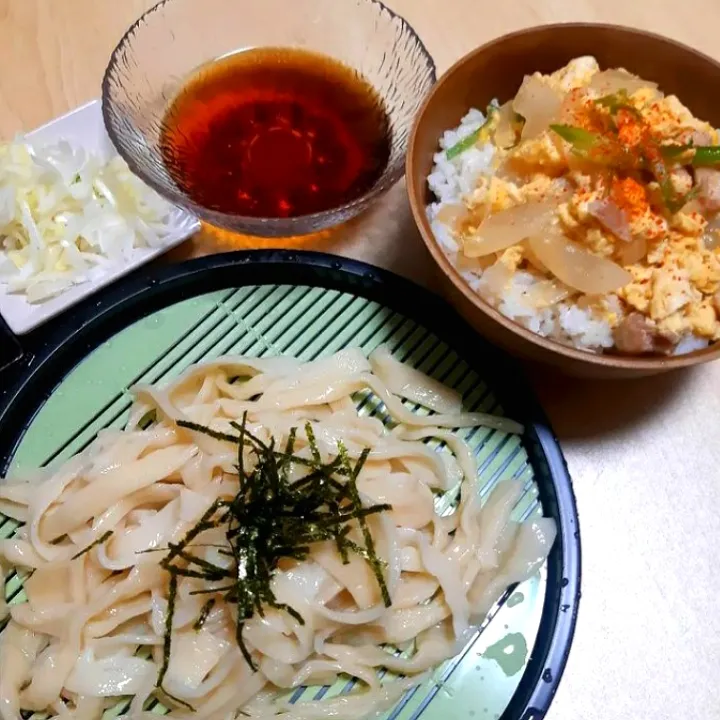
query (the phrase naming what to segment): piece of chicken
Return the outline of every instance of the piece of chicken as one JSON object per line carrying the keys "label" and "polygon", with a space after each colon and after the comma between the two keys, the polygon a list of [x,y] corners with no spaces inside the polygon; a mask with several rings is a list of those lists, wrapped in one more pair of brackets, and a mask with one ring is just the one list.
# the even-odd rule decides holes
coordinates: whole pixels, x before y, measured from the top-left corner
{"label": "piece of chicken", "polygon": [[697,200],[704,211],[710,214],[714,214],[720,211],[720,170],[712,168],[697,168],[695,171],[695,179],[698,190]]}
{"label": "piece of chicken", "polygon": [[712,136],[708,131],[704,130],[694,130],[690,136],[689,140],[693,145],[698,146],[708,146],[712,144]]}
{"label": "piece of chicken", "polygon": [[615,346],[620,353],[636,355],[651,354],[667,354],[672,350],[673,344],[666,338],[659,334],[643,315],[639,313],[631,313],[618,324],[614,331]]}

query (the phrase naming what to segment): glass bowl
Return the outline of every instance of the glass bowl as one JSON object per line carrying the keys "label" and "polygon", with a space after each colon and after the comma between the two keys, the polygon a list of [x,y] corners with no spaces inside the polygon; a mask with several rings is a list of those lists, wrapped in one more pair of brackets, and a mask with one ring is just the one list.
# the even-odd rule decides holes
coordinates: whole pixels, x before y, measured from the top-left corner
{"label": "glass bowl", "polygon": [[[112,54],[103,82],[102,99],[104,121],[111,140],[132,171],[171,202],[186,209],[212,225],[237,232],[266,237],[284,237],[311,233],[347,221],[365,209],[403,176],[405,155],[413,119],[436,79],[435,65],[422,42],[406,21],[375,0],[164,0],[141,16],[126,33]],[[262,218],[228,214],[200,206],[178,187],[164,165],[160,143],[166,109],[189,75],[201,65],[236,51],[260,46],[301,48],[333,57],[363,75],[384,99],[391,131],[391,150],[387,167],[373,187],[355,200],[323,212],[291,218]]]}

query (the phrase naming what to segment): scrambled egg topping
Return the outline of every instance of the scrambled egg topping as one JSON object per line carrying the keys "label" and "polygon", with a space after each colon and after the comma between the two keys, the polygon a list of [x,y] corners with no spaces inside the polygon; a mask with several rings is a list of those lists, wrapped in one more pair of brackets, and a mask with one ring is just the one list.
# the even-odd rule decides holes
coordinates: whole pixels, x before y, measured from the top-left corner
{"label": "scrambled egg topping", "polygon": [[[712,341],[720,339],[720,244],[707,229],[713,218],[710,199],[702,197],[707,188],[697,182],[692,160],[695,147],[716,145],[718,132],[706,122],[696,119],[676,96],[663,96],[656,87],[633,76],[627,91],[620,89],[612,74],[625,71],[601,72],[595,58],[581,56],[551,75],[535,74],[532,81],[564,98],[545,130],[531,137],[523,137],[521,129],[513,146],[496,146],[492,178],[481,178],[475,190],[464,199],[469,213],[458,233],[460,240],[481,233],[484,219],[527,203],[556,203],[556,223],[568,239],[596,256],[615,262],[629,273],[630,282],[601,298],[568,288],[577,305],[589,307],[615,327],[629,313],[640,313],[653,331],[675,343],[689,332]],[[513,273],[523,269],[546,277],[550,274],[525,241],[496,253],[496,261]],[[714,183],[720,210],[720,169],[709,177]],[[503,107],[490,118],[497,126],[503,122]]]}

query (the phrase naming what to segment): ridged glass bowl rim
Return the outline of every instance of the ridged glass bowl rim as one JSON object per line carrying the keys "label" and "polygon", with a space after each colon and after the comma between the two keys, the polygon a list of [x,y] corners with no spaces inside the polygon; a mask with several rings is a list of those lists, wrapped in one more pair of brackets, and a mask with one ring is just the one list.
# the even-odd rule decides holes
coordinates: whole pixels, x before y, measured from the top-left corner
{"label": "ridged glass bowl rim", "polygon": [[[119,65],[119,57],[130,45],[139,28],[156,13],[178,0],[161,0],[146,11],[129,27],[113,50],[103,76],[101,98],[104,125],[113,145],[132,171],[157,192],[174,203],[193,212],[202,219],[222,227],[272,228],[271,234],[286,231],[290,236],[304,225],[316,230],[333,225],[327,220],[336,215],[349,219],[396,184],[405,174],[407,148],[410,137],[405,141],[405,150],[393,164],[388,166],[379,180],[367,191],[353,200],[323,211],[290,218],[271,218],[231,214],[213,210],[198,204],[179,190],[172,191],[147,177],[133,157],[125,150],[125,144],[111,119],[111,109],[114,103],[111,99],[110,82]],[[401,30],[407,31],[419,49],[429,73],[429,81],[426,93],[437,83],[437,69],[434,61],[426,46],[413,26],[403,17],[380,0],[359,0],[365,3],[376,6],[382,11],[387,12],[391,21],[399,21]]]}

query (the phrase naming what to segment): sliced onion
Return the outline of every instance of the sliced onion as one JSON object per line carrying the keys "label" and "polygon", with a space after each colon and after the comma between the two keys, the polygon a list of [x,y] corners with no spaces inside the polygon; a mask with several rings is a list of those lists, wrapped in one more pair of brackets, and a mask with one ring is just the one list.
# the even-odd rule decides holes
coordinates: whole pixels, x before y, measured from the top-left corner
{"label": "sliced onion", "polygon": [[547,232],[531,237],[529,242],[534,252],[551,273],[565,284],[585,294],[602,295],[625,286],[633,280],[631,274],[612,261],[595,255],[577,244],[567,239],[556,227]]}
{"label": "sliced onion", "polygon": [[481,272],[493,265],[496,260],[494,255],[472,258],[467,257],[463,252],[459,252],[456,258],[456,264],[459,270],[464,271],[470,271]]}
{"label": "sliced onion", "polygon": [[648,250],[647,241],[642,237],[636,237],[630,242],[619,247],[617,255],[617,259],[621,265],[626,267],[637,263],[641,261],[646,257]]}
{"label": "sliced onion", "polygon": [[497,146],[501,148],[508,148],[514,145],[516,141],[515,112],[511,100],[500,107],[498,112],[494,137],[494,141]]}
{"label": "sliced onion", "polygon": [[501,251],[518,243],[530,236],[541,232],[551,224],[558,202],[541,202],[520,205],[492,215],[483,222],[478,229],[476,235],[463,239],[464,254],[471,258],[484,256]]}
{"label": "sliced onion", "polygon": [[595,74],[590,83],[589,87],[603,95],[613,94],[621,90],[625,90],[630,95],[639,90],[645,88],[657,91],[658,85],[652,82],[644,80],[622,69],[611,69]]}
{"label": "sliced onion", "polygon": [[586,88],[575,88],[566,94],[562,101],[558,114],[558,122],[571,125],[578,125],[578,118],[585,108],[585,104],[588,100],[588,92]]}
{"label": "sliced onion", "polygon": [[486,270],[483,274],[481,283],[478,288],[480,293],[484,298],[492,303],[501,298],[505,290],[510,284],[512,280],[512,271],[503,263],[499,261]]}
{"label": "sliced onion", "polygon": [[534,252],[529,242],[526,240],[523,244],[523,250],[524,256],[533,267],[537,270],[543,273],[548,272],[547,268],[542,262],[539,258]]}
{"label": "sliced onion", "polygon": [[626,213],[610,198],[605,198],[602,200],[597,200],[588,204],[588,212],[592,216],[611,233],[624,242],[629,243],[633,240],[629,222]]}
{"label": "sliced onion", "polygon": [[469,210],[462,204],[449,204],[447,205],[443,205],[438,211],[436,218],[438,221],[454,230],[458,228],[463,221],[469,216]]}
{"label": "sliced onion", "polygon": [[551,123],[558,118],[563,98],[559,93],[547,85],[537,76],[526,76],[513,102],[513,110],[525,118],[525,123],[522,130],[521,139],[526,140],[536,137],[546,130]]}
{"label": "sliced onion", "polygon": [[535,308],[540,309],[553,306],[567,298],[570,294],[570,289],[556,281],[551,280],[547,280],[535,284],[527,291],[526,298],[530,305]]}

